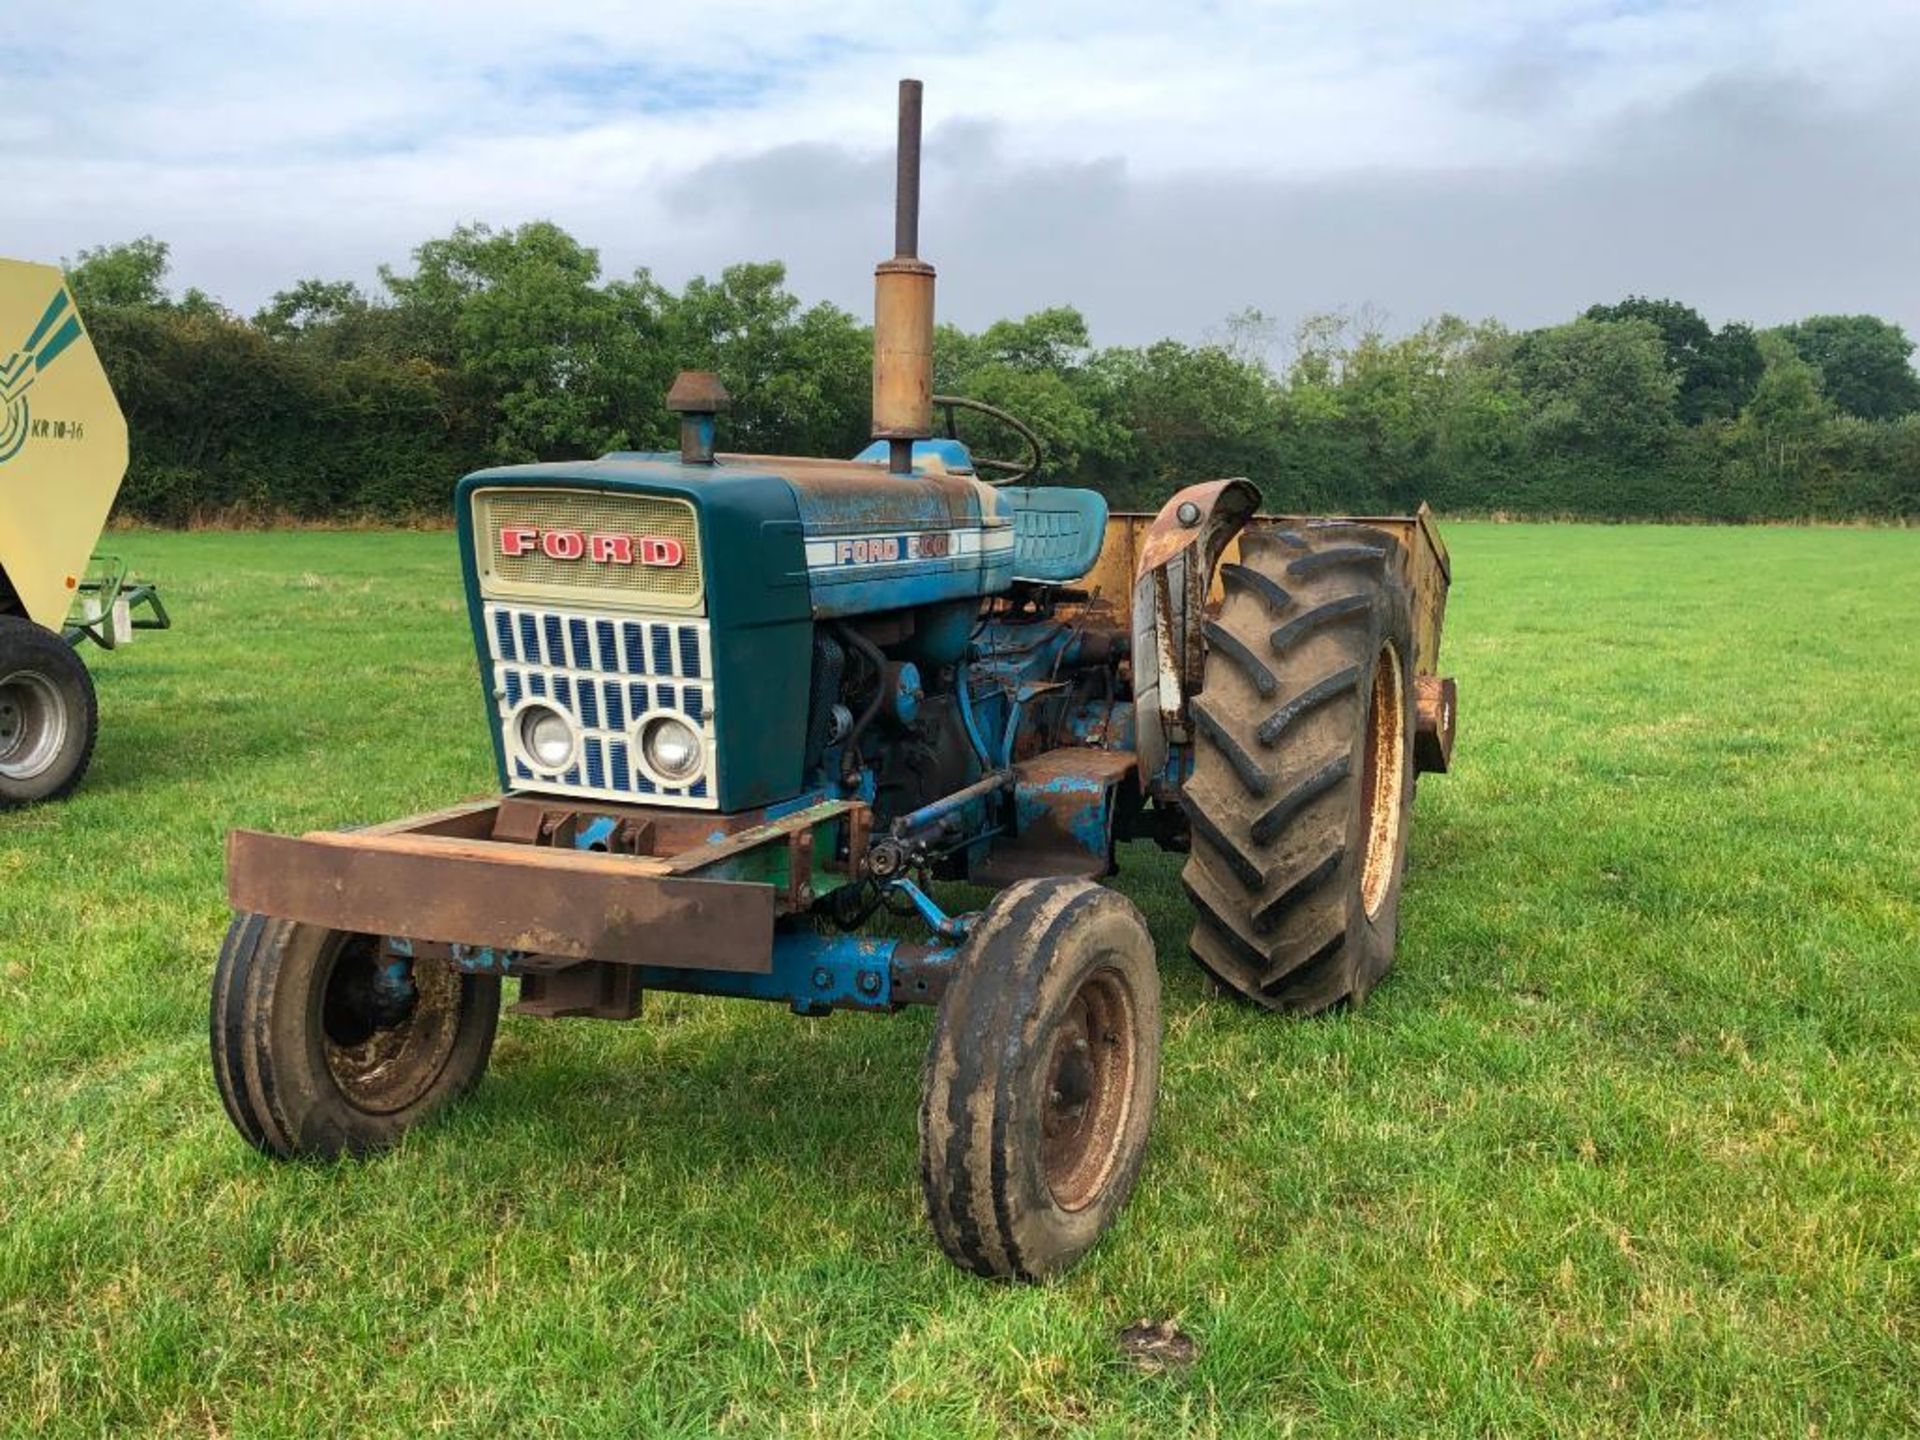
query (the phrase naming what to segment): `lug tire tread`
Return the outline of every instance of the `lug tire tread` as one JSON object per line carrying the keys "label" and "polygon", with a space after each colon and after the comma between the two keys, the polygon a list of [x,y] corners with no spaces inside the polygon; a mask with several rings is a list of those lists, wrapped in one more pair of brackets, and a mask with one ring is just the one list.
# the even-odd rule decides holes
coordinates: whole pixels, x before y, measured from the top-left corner
{"label": "lug tire tread", "polygon": [[[1254,573],[1229,580],[1221,609],[1205,630],[1209,650],[1199,696],[1193,701],[1195,766],[1183,793],[1193,840],[1182,878],[1196,915],[1189,945],[1194,960],[1227,991],[1266,1008],[1311,1013],[1363,997],[1391,964],[1407,828],[1403,818],[1385,899],[1370,916],[1360,898],[1366,845],[1362,788],[1374,670],[1389,641],[1401,659],[1405,765],[1402,804],[1411,804],[1413,611],[1404,553],[1395,537],[1363,523],[1307,521],[1250,531],[1241,537],[1239,569]],[[1269,603],[1274,589],[1289,595],[1284,612]],[[1263,685],[1248,656],[1272,683]]]}

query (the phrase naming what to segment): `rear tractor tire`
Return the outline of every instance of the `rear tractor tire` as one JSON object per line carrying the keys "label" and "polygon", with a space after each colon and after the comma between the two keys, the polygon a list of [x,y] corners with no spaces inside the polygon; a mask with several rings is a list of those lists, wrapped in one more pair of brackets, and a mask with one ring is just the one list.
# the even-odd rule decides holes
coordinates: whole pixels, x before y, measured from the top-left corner
{"label": "rear tractor tire", "polygon": [[959,1267],[990,1277],[1031,1280],[1064,1271],[1091,1248],[1127,1200],[1141,1167],[1156,1100],[1161,1042],[1160,988],[1153,942],[1140,913],[1122,896],[1084,879],[1022,881],[997,895],[966,943],[939,1007],[925,1069],[920,1128],[922,1186],[931,1223],[942,1248]]}
{"label": "rear tractor tire", "polygon": [[1192,702],[1196,765],[1183,793],[1193,842],[1182,876],[1197,913],[1189,947],[1198,964],[1228,990],[1267,1008],[1313,1013],[1345,1000],[1360,1002],[1392,964],[1414,786],[1415,683],[1411,600],[1404,551],[1389,534],[1348,522],[1309,522],[1296,528],[1246,532],[1239,563],[1222,565],[1225,604],[1205,630],[1208,648],[1200,694]]}
{"label": "rear tractor tire", "polygon": [[471,1089],[485,1070],[496,1032],[500,1000],[499,978],[466,975],[440,962],[410,962],[383,953],[378,939],[243,912],[234,917],[213,980],[210,1023],[213,1070],[229,1118],[249,1143],[278,1158],[331,1158],[375,1152]]}
{"label": "rear tractor tire", "polygon": [[96,695],[89,671],[73,648],[61,635],[18,616],[0,616],[0,809],[64,798],[81,782],[94,750],[98,724]]}

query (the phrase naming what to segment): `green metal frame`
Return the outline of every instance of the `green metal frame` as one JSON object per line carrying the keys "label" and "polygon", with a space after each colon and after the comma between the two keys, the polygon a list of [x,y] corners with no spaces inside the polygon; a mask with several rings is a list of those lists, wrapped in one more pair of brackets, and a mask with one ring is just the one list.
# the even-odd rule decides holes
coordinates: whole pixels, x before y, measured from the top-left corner
{"label": "green metal frame", "polygon": [[[74,603],[62,633],[68,642],[77,646],[84,638],[109,651],[116,649],[117,642],[112,621],[115,607],[123,601],[128,605],[133,630],[169,630],[172,623],[155,584],[131,577],[125,562],[117,555],[97,554],[90,558],[87,573],[77,586]],[[90,620],[83,618],[91,611],[96,617]]]}

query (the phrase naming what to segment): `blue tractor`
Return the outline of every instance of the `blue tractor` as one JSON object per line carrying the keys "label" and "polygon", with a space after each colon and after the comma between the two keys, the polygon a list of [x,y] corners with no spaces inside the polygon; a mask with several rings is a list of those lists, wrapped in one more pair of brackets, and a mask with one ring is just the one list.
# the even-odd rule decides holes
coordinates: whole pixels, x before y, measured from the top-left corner
{"label": "blue tractor", "polygon": [[[970,403],[932,395],[933,271],[916,253],[920,86],[903,81],[896,254],[876,272],[874,447],[850,461],[715,453],[728,396],[712,374],[681,374],[666,402],[680,416],[680,450],[484,470],[455,492],[464,580],[502,793],[484,800],[368,828],[288,837],[236,830],[228,847],[233,922],[212,983],[214,1074],[233,1124],[274,1156],[370,1153],[474,1085],[486,1066],[507,978],[523,1015],[633,1019],[648,988],[778,1001],[805,1015],[937,1005],[920,1115],[922,1188],[936,1237],[954,1261],[983,1275],[1030,1278],[1064,1269],[1092,1246],[1134,1185],[1155,1105],[1161,1038],[1160,983],[1149,929],[1128,899],[1103,885],[1126,841],[1185,851],[1194,957],[1225,990],[1269,1008],[1314,1011],[1363,996],[1391,962],[1415,772],[1445,767],[1452,736],[1452,686],[1434,673],[1448,565],[1429,515],[1359,522],[1259,517],[1257,488],[1234,478],[1183,489],[1157,516],[1111,516],[1098,492],[1030,484],[1035,460],[987,460],[934,433],[934,413]],[[935,895],[943,879],[995,889],[983,911],[948,914]]]}

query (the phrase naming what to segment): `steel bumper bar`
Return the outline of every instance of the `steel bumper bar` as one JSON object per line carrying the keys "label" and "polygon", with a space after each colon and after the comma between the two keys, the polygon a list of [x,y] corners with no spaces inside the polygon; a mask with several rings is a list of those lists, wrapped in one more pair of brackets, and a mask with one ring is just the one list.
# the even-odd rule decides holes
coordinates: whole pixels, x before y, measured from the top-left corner
{"label": "steel bumper bar", "polygon": [[699,879],[673,874],[667,860],[424,833],[317,832],[296,838],[237,829],[228,842],[229,900],[236,909],[345,931],[494,949],[529,956],[765,974],[772,968],[776,889],[764,883]]}

